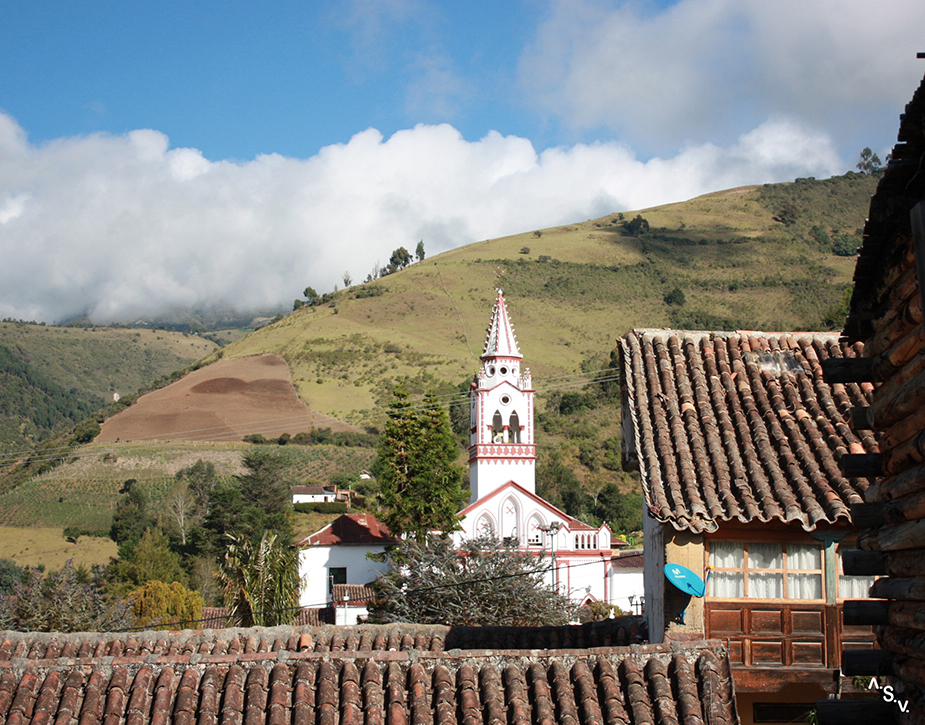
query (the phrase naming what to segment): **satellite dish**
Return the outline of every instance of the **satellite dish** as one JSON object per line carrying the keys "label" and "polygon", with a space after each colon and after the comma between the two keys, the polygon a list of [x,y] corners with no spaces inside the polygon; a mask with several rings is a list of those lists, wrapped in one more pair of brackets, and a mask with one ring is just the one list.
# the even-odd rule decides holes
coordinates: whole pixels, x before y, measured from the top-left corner
{"label": "satellite dish", "polygon": [[694,572],[681,564],[669,564],[664,565],[664,573],[669,582],[686,594],[697,597],[703,597],[705,592],[706,584],[704,580]]}

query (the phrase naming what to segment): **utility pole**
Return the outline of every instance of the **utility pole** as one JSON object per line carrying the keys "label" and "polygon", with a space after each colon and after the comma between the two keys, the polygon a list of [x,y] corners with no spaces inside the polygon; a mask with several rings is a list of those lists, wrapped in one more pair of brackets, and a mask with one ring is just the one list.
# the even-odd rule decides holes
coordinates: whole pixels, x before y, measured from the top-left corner
{"label": "utility pole", "polygon": [[547,526],[538,526],[539,529],[550,536],[550,540],[551,562],[553,575],[552,579],[554,588],[558,594],[559,588],[558,573],[556,565],[555,553],[556,547],[556,540],[558,532],[564,525],[558,521],[554,521]]}

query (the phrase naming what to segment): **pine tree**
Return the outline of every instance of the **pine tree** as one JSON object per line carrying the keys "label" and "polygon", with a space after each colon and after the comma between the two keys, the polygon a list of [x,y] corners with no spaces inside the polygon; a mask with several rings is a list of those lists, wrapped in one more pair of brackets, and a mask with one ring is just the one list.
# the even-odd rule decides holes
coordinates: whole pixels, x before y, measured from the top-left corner
{"label": "pine tree", "polygon": [[427,398],[416,406],[411,405],[405,390],[395,390],[395,400],[390,404],[389,417],[380,443],[375,470],[381,489],[381,501],[387,511],[381,518],[395,536],[407,535],[424,542],[429,531],[448,532],[459,528],[457,513],[459,506],[468,496],[462,487],[462,468],[456,464],[458,451],[446,411],[432,398]]}

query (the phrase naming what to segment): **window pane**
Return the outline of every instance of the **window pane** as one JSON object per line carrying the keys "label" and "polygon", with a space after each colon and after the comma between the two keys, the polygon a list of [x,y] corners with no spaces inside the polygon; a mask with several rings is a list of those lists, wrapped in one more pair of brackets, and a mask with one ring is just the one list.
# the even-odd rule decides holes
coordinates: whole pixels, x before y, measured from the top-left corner
{"label": "window pane", "polygon": [[709,584],[712,597],[719,598],[744,598],[744,574],[735,572],[721,572],[713,571],[710,578]]}
{"label": "window pane", "polygon": [[821,547],[812,545],[801,545],[791,544],[787,546],[788,558],[788,569],[811,569],[820,570],[822,567],[822,551]]}
{"label": "window pane", "polygon": [[723,568],[734,568],[744,566],[744,544],[735,542],[710,542],[710,562],[712,566]]}
{"label": "window pane", "polygon": [[822,586],[822,578],[821,574],[788,574],[788,599],[823,599]]}
{"label": "window pane", "polygon": [[759,544],[751,543],[748,548],[749,560],[749,569],[783,569],[783,553],[781,544]]}
{"label": "window pane", "polygon": [[760,573],[750,572],[748,582],[748,598],[783,598],[783,575],[779,573]]}
{"label": "window pane", "polygon": [[851,576],[841,575],[839,578],[839,598],[843,599],[860,598],[868,598],[870,588],[878,577],[872,576]]}

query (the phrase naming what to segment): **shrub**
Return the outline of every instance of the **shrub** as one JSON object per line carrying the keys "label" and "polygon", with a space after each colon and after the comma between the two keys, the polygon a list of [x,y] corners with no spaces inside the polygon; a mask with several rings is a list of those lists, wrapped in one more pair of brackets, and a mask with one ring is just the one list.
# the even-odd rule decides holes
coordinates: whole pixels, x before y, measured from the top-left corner
{"label": "shrub", "polygon": [[859,245],[859,241],[856,236],[847,234],[840,234],[835,237],[831,249],[836,256],[856,256]]}
{"label": "shrub", "polygon": [[665,295],[664,300],[668,305],[675,306],[683,306],[686,301],[686,297],[683,291],[679,287],[675,287]]}
{"label": "shrub", "polygon": [[302,502],[294,504],[293,509],[299,513],[323,513],[327,514],[334,513],[345,513],[348,509],[346,502]]}
{"label": "shrub", "polygon": [[129,594],[136,626],[162,630],[178,629],[180,625],[193,622],[201,619],[204,602],[202,595],[197,591],[192,591],[178,582],[169,584],[156,580],[150,580]]}

